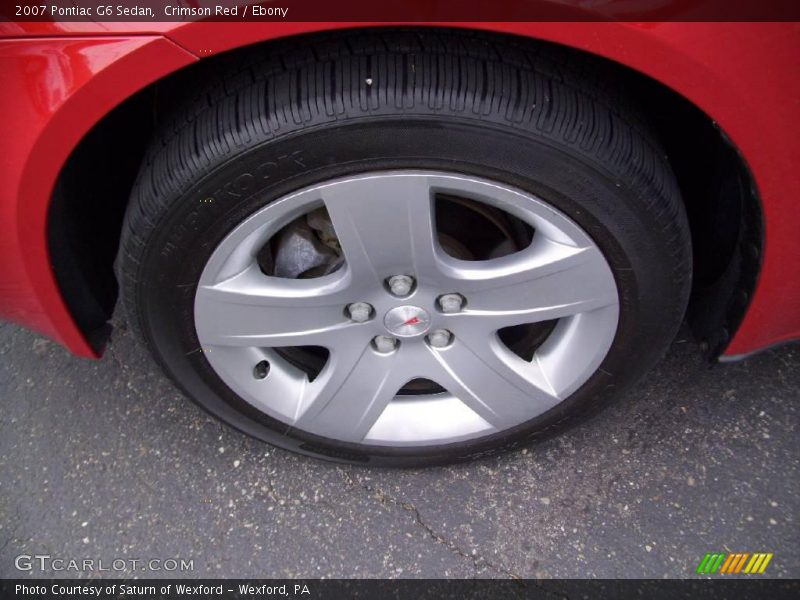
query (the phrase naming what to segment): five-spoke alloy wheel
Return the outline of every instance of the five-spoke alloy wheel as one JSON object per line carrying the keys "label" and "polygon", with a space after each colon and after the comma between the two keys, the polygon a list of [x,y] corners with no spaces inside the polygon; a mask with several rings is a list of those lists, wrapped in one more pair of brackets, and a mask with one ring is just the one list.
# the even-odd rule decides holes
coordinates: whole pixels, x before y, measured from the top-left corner
{"label": "five-spoke alloy wheel", "polygon": [[[329,439],[359,444],[418,445],[445,444],[510,429],[547,411],[583,384],[601,363],[615,336],[618,318],[618,300],[613,273],[592,239],[566,216],[535,197],[494,182],[439,172],[376,172],[310,187],[269,204],[238,226],[217,246],[200,278],[195,305],[195,321],[199,340],[209,362],[224,382],[256,408],[296,429]],[[439,244],[433,202],[438,194],[467,198],[515,215],[535,231],[529,246],[499,258],[475,261],[456,259],[445,253]],[[332,273],[311,279],[288,279],[265,275],[256,259],[260,250],[288,219],[321,206],[328,212],[344,255],[344,266]],[[504,345],[497,332],[503,328],[554,320],[558,323],[528,361]],[[282,347],[320,346],[328,351],[327,361],[314,379],[275,350]],[[420,377],[438,384],[446,392],[397,395],[403,386]],[[387,281],[405,275],[414,287],[400,298],[387,287]],[[265,360],[270,366],[268,376],[253,377],[253,368]]]}

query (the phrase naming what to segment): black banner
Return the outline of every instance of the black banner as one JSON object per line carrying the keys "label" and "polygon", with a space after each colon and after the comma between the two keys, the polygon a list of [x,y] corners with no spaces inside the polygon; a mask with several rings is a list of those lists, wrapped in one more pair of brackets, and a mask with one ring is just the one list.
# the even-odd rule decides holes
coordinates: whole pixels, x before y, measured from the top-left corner
{"label": "black banner", "polygon": [[148,600],[227,599],[243,598],[303,600],[379,599],[386,600],[433,600],[561,598],[619,599],[642,598],[649,600],[662,600],[715,598],[724,599],[760,599],[779,600],[799,597],[800,585],[796,580],[746,579],[720,579],[674,580],[111,580],[0,580],[0,596],[4,599],[54,599],[119,598]]}
{"label": "black banner", "polygon": [[395,2],[375,0],[131,0],[0,0],[0,21],[67,22],[178,22],[198,20],[236,22],[282,21],[379,22],[402,22],[406,23],[440,21],[452,22],[523,21],[796,21],[800,15],[800,2],[793,0],[734,1],[728,0],[406,0]]}

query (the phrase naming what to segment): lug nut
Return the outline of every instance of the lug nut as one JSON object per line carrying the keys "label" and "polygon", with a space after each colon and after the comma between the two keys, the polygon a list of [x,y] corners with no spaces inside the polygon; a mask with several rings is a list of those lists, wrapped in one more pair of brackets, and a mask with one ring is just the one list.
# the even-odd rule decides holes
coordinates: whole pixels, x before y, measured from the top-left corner
{"label": "lug nut", "polygon": [[439,304],[443,313],[453,313],[458,312],[462,309],[464,302],[464,297],[457,293],[450,293],[442,295],[438,299]]}
{"label": "lug nut", "polygon": [[443,329],[435,330],[428,335],[428,340],[429,344],[433,347],[440,348],[446,347],[450,343],[452,336],[451,332],[447,330]]}
{"label": "lug nut", "polygon": [[397,345],[397,341],[394,337],[385,335],[377,335],[373,340],[374,345],[377,350],[382,353],[387,353],[391,352],[395,349]]}
{"label": "lug nut", "polygon": [[356,322],[362,323],[368,321],[372,312],[372,307],[370,304],[363,302],[355,302],[348,305],[347,309],[351,319]]}
{"label": "lug nut", "polygon": [[397,296],[405,296],[409,294],[414,284],[414,280],[412,277],[405,275],[396,275],[389,278],[387,283],[392,293]]}

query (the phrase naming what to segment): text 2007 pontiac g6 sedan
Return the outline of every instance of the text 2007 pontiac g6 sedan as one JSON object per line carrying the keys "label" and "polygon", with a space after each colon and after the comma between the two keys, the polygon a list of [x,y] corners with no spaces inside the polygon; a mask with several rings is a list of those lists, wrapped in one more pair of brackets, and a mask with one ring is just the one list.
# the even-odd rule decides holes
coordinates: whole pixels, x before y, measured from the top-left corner
{"label": "text 2007 pontiac g6 sedan", "polygon": [[376,26],[368,23],[1,23],[0,316],[51,336],[82,357],[99,357],[110,332],[108,321],[116,303],[167,374],[197,403],[243,432],[294,451],[333,460],[388,465],[425,465],[486,455],[554,433],[617,397],[656,362],[686,319],[712,358],[733,359],[800,336],[800,30],[792,23],[674,23],[643,20],[635,23],[474,23]]}

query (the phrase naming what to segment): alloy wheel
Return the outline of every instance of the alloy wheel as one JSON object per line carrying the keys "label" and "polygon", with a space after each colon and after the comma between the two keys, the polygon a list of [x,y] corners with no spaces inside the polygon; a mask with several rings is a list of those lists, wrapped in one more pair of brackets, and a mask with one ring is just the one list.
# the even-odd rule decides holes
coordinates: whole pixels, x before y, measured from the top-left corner
{"label": "alloy wheel", "polygon": [[[614,276],[598,245],[575,222],[540,198],[497,182],[459,174],[428,171],[382,171],[344,178],[315,185],[271,202],[233,229],[214,250],[199,279],[194,309],[196,331],[207,360],[224,383],[254,407],[294,429],[339,442],[384,446],[429,446],[482,437],[518,426],[548,411],[577,390],[600,365],[613,342],[618,323],[619,301]],[[438,233],[435,205],[440,196],[461,198],[500,210],[528,226],[533,233],[527,245],[512,252],[482,260],[465,260],[447,252]],[[311,278],[280,277],[264,272],[258,254],[287,224],[322,207],[329,216],[344,261],[328,272]],[[544,322],[553,324],[528,356],[514,350],[501,333],[508,328]],[[286,349],[324,348],[323,365],[313,374],[289,358]],[[408,394],[409,383],[423,379],[436,385]]]}

